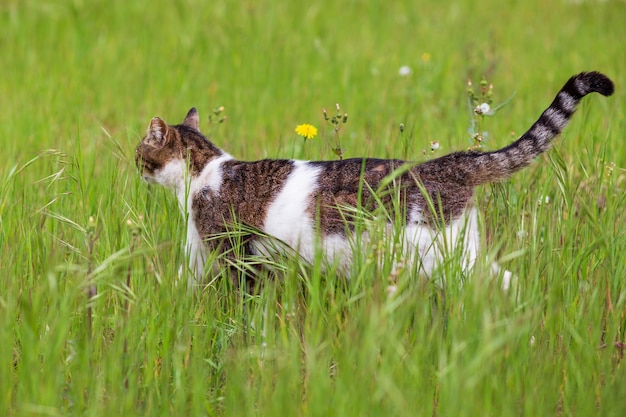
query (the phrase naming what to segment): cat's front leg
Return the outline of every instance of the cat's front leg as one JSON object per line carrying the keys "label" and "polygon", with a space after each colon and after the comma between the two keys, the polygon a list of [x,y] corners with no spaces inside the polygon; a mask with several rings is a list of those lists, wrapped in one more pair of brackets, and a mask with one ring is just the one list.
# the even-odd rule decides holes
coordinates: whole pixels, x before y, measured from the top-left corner
{"label": "cat's front leg", "polygon": [[187,260],[188,270],[188,276],[187,285],[190,290],[197,286],[201,283],[204,272],[204,268],[206,259],[206,249],[202,239],[193,221],[189,221],[187,229],[187,236],[185,244],[185,259]]}

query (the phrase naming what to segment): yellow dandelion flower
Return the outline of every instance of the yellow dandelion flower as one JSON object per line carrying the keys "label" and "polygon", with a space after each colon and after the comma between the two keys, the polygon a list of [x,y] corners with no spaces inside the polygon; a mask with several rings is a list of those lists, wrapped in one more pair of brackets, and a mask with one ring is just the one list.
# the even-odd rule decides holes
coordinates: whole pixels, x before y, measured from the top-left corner
{"label": "yellow dandelion flower", "polygon": [[314,138],[317,134],[317,128],[312,125],[308,124],[300,124],[302,125],[298,125],[295,129],[295,132],[300,136],[307,140],[310,139]]}
{"label": "yellow dandelion flower", "polygon": [[423,54],[422,52],[421,58],[422,62],[429,62],[431,60],[431,56],[430,53],[426,52],[424,52]]}

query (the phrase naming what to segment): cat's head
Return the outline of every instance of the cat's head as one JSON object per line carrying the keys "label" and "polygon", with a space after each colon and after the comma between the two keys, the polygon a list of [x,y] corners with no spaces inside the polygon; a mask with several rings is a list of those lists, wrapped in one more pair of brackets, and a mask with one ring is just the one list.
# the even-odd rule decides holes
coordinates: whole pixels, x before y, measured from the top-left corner
{"label": "cat's head", "polygon": [[192,107],[187,114],[182,124],[169,126],[165,121],[158,117],[154,117],[150,122],[146,135],[136,149],[136,164],[140,171],[143,179],[148,182],[173,187],[179,186],[188,173],[193,177],[198,175],[209,161],[223,154],[221,150],[213,145],[199,130],[199,118],[196,109]]}

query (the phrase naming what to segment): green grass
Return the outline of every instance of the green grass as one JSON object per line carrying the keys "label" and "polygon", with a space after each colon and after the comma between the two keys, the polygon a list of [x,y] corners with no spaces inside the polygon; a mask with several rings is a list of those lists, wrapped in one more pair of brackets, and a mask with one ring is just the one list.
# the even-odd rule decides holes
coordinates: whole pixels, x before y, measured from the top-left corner
{"label": "green grass", "polygon": [[[8,1],[0,5],[0,143],[0,400],[0,416],[322,415],[515,416],[566,415],[625,415],[626,381],[623,362],[626,320],[626,193],[625,53],[625,3],[617,1],[500,2],[381,1],[321,2],[142,2]],[[241,158],[290,157],[333,160],[334,138],[320,111],[338,104],[351,116],[340,134],[344,157],[367,156],[424,159],[432,140],[442,144],[437,154],[469,147],[466,81],[486,76],[494,85],[496,103],[517,95],[495,117],[487,119],[488,149],[503,146],[532,123],[571,74],[594,68],[614,78],[617,90],[612,98],[588,97],[553,151],[506,183],[479,188],[475,199],[481,210],[486,252],[519,277],[517,290],[504,294],[481,261],[461,287],[453,259],[441,269],[447,283],[440,289],[404,273],[394,278],[399,292],[388,298],[390,267],[366,262],[371,253],[357,253],[359,266],[347,282],[290,258],[283,260],[287,270],[253,297],[234,290],[227,280],[216,280],[204,291],[191,295],[175,281],[183,258],[184,223],[171,193],[141,183],[134,165],[134,150],[153,115],[178,124],[192,105],[200,110],[203,127],[223,149]],[[304,146],[293,130],[300,123],[313,123],[321,133]],[[226,123],[208,125],[209,112],[225,105]],[[397,74],[403,64],[414,70],[407,78]],[[89,288],[96,288],[98,295],[88,300]]]}

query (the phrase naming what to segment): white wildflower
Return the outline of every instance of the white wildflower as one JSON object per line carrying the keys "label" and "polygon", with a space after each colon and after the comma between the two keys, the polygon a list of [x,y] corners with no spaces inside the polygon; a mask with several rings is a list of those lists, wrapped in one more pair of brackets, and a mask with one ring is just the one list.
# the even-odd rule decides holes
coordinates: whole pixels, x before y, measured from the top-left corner
{"label": "white wildflower", "polygon": [[546,204],[546,205],[550,204],[550,197],[546,195],[547,196],[540,196],[540,198],[538,200],[538,205]]}
{"label": "white wildflower", "polygon": [[398,72],[400,76],[406,76],[410,75],[412,71],[410,67],[406,65],[404,65],[400,67]]}
{"label": "white wildflower", "polygon": [[491,109],[489,104],[487,103],[482,103],[475,108],[475,113],[480,114],[489,114],[489,113]]}

